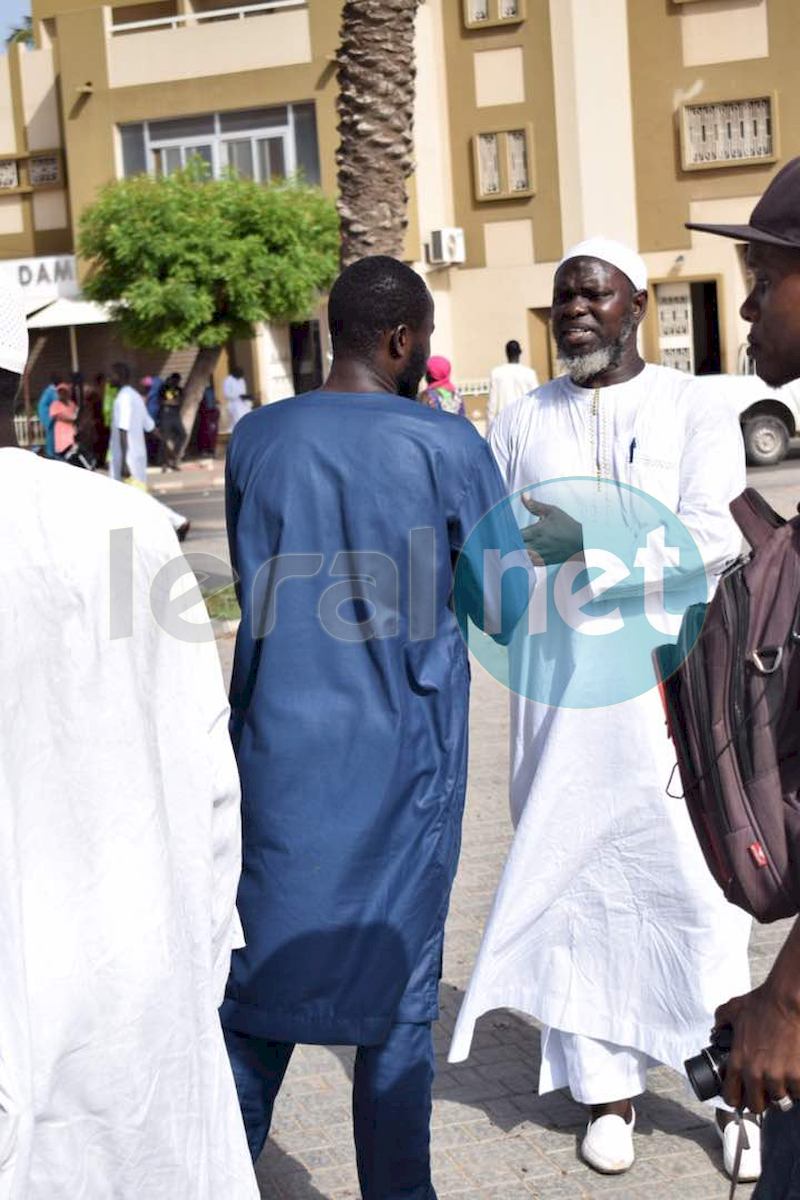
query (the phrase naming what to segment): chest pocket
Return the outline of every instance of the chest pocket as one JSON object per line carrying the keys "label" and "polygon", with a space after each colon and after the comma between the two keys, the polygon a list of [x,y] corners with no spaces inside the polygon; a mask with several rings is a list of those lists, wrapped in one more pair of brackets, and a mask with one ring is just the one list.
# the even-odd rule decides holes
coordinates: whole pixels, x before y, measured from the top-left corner
{"label": "chest pocket", "polygon": [[654,447],[651,454],[645,446],[640,449],[637,442],[634,454],[633,466],[644,470],[663,471],[669,472],[678,471],[680,466],[678,458],[670,456],[666,447]]}
{"label": "chest pocket", "polygon": [[659,501],[669,509],[676,510],[680,494],[680,464],[677,458],[667,458],[663,451],[660,455],[643,453],[634,455],[634,462],[629,467],[629,483],[639,491]]}
{"label": "chest pocket", "polygon": [[628,468],[628,480],[630,484],[672,508],[678,503],[681,457],[681,434],[678,413],[673,413],[671,419],[664,419],[666,414],[662,412],[657,415],[650,413],[642,413],[643,419],[637,420],[636,441],[633,453],[633,459]]}

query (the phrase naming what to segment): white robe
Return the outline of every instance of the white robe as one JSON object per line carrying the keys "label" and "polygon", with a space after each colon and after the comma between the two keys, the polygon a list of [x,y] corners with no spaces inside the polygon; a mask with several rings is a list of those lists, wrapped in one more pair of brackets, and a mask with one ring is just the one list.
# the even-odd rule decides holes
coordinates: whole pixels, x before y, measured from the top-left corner
{"label": "white robe", "polygon": [[[707,870],[683,802],[665,795],[675,761],[657,688],[610,707],[558,708],[511,694],[511,809],[516,832],[453,1037],[449,1061],[467,1058],[477,1017],[502,1006],[534,1016],[549,1027],[629,1047],[676,1068],[707,1043],[715,1006],[750,987],[747,954],[750,918],[727,903]],[[741,540],[727,505],[745,486],[742,440],[736,415],[715,381],[693,380],[677,371],[649,365],[633,381],[600,391],[600,412],[592,419],[592,393],[561,377],[499,415],[489,440],[510,491],[565,476],[595,476],[599,458],[608,476],[643,490],[677,514],[692,534],[708,568],[717,570],[739,553]]]}
{"label": "white robe", "polygon": [[[154,500],[118,483],[12,448],[0,450],[0,665],[2,717],[0,787],[0,1200],[256,1200],[258,1195],[217,1013],[234,945],[242,944],[235,899],[240,867],[239,781],[227,733],[227,705],[214,643],[192,644],[163,632],[150,613],[150,585],[158,569],[181,553],[167,521]],[[112,606],[109,553],[111,530],[131,530],[132,554],[119,547]],[[119,635],[131,613],[133,635],[111,637],[112,609]]]}
{"label": "white robe", "polygon": [[122,480],[123,464],[120,431],[124,430],[127,435],[127,446],[126,463],[132,478],[141,484],[147,484],[147,452],[145,434],[154,431],[155,423],[148,411],[143,397],[131,386],[125,384],[119,390],[114,400],[112,415],[110,446],[110,476],[116,480]]}
{"label": "white robe", "polygon": [[514,403],[528,395],[538,387],[538,378],[534,370],[521,363],[507,363],[493,369],[490,378],[490,387],[486,419],[489,430],[499,414]]}

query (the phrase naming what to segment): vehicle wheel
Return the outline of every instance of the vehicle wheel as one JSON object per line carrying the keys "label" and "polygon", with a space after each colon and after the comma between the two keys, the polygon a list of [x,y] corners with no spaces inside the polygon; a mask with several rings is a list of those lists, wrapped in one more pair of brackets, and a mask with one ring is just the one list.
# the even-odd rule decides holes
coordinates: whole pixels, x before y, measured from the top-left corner
{"label": "vehicle wheel", "polygon": [[747,461],[750,466],[770,466],[781,462],[787,454],[789,443],[789,432],[782,419],[769,415],[761,415],[748,420],[743,427],[743,432]]}

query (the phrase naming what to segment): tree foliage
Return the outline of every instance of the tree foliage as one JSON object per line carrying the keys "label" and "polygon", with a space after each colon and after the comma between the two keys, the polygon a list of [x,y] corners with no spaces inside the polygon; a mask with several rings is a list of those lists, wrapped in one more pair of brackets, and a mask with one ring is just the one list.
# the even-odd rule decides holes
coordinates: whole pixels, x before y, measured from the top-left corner
{"label": "tree foliage", "polygon": [[211,181],[204,165],[197,161],[167,177],[138,176],[109,184],[82,217],[78,249],[91,265],[83,290],[91,300],[108,303],[129,345],[173,351],[193,345],[203,348],[220,347],[232,337],[248,336],[253,322],[304,319],[313,311],[319,292],[329,288],[338,268],[339,233],[335,207],[316,189],[296,181],[261,184],[232,175]]}
{"label": "tree foliage", "polygon": [[22,19],[22,23],[9,27],[9,32],[5,39],[5,45],[10,46],[17,44],[21,44],[34,47],[34,39],[31,15],[25,14]]}

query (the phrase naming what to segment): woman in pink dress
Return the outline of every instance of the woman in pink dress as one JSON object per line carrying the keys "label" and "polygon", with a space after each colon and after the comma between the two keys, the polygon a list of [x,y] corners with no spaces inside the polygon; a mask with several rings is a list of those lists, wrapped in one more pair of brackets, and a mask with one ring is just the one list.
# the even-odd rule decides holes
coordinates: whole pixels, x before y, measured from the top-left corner
{"label": "woman in pink dress", "polygon": [[428,361],[426,371],[427,388],[420,396],[421,401],[431,407],[464,416],[465,410],[463,401],[457,389],[450,379],[451,367],[450,361],[442,356],[432,356]]}
{"label": "woman in pink dress", "polygon": [[57,398],[51,402],[49,412],[54,428],[54,444],[56,456],[63,458],[76,442],[76,425],[78,414],[78,405],[71,397],[69,385],[61,383],[57,388]]}

